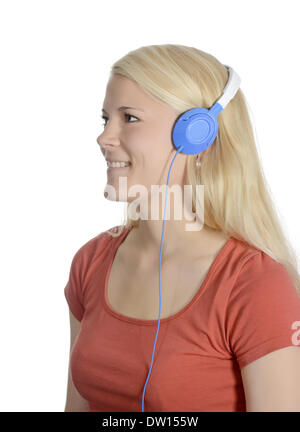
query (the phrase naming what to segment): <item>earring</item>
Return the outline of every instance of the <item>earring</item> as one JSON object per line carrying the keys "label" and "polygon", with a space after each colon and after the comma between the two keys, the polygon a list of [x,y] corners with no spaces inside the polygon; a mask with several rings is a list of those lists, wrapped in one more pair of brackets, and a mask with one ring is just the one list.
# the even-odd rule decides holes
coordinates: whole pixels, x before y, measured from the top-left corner
{"label": "earring", "polygon": [[196,161],[196,166],[198,169],[201,165],[201,162],[198,157],[198,156],[197,154]]}

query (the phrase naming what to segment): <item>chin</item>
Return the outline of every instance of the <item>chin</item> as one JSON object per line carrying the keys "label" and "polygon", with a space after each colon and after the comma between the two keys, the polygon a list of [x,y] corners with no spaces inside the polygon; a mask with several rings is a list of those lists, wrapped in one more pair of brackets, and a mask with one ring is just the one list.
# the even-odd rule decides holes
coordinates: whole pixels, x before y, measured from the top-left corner
{"label": "chin", "polygon": [[114,201],[127,202],[127,189],[125,188],[118,189],[118,188],[111,184],[107,183],[104,190],[103,194],[106,199],[110,201]]}
{"label": "chin", "polygon": [[108,201],[123,202],[127,202],[127,199],[121,199],[117,196],[116,196],[109,194],[106,190],[103,194],[104,198],[108,200]]}

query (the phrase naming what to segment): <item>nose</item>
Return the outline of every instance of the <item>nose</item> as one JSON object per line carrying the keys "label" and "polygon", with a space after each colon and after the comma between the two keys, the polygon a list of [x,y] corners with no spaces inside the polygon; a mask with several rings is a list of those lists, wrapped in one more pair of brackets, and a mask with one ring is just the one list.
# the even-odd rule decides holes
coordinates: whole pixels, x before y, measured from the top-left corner
{"label": "nose", "polygon": [[106,149],[111,149],[120,145],[120,142],[118,138],[110,136],[104,132],[98,136],[97,140],[96,140],[100,147],[102,151]]}

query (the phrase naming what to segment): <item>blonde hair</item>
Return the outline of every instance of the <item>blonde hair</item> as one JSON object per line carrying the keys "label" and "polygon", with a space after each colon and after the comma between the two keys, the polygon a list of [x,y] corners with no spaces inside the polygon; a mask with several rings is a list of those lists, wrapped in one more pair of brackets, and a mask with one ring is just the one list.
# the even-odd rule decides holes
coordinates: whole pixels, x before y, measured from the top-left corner
{"label": "blonde hair", "polygon": [[[297,268],[297,257],[283,230],[268,188],[260,162],[246,100],[240,88],[232,100],[218,116],[218,132],[214,142],[201,157],[201,169],[195,167],[195,155],[187,155],[187,178],[192,187],[192,202],[195,210],[195,185],[203,184],[205,188],[204,197],[204,217],[205,225],[249,244],[264,252],[278,262],[284,265],[295,285],[300,296],[300,278]],[[228,69],[212,55],[195,48],[181,45],[166,44],[145,46],[130,52],[113,64],[111,74],[120,74],[136,82],[145,90],[174,109],[180,114],[192,108],[199,107],[210,108],[221,95],[228,79]],[[127,202],[127,217],[118,231],[109,233],[114,237],[120,236],[125,229],[139,225],[139,220],[134,220],[129,217]]]}

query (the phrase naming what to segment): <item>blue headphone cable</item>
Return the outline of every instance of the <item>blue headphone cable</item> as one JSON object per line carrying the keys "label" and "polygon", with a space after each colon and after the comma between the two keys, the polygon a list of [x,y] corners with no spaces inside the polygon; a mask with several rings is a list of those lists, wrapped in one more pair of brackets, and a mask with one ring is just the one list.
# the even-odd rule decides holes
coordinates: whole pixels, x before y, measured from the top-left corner
{"label": "blue headphone cable", "polygon": [[159,314],[157,330],[154,343],[151,362],[150,367],[146,381],[144,387],[142,399],[142,412],[144,412],[144,400],[145,390],[148,382],[152,367],[153,362],[153,358],[155,350],[156,342],[160,324],[161,301],[161,265],[162,245],[164,232],[165,218],[165,214],[167,199],[168,191],[168,187],[170,172],[171,169],[175,159],[178,153],[182,150],[184,146],[181,146],[176,152],[170,166],[167,179],[166,188],[165,202],[163,219],[163,223],[161,241],[160,249],[159,266],[159,293],[160,297],[159,308]]}

